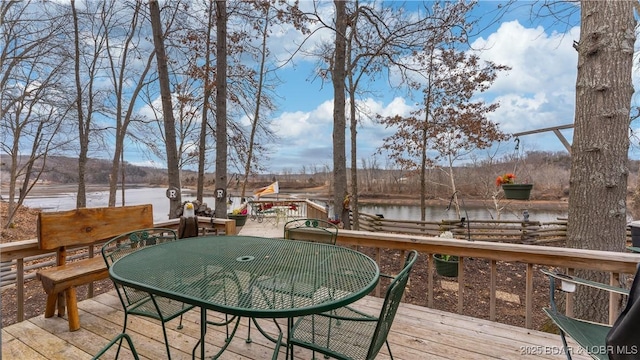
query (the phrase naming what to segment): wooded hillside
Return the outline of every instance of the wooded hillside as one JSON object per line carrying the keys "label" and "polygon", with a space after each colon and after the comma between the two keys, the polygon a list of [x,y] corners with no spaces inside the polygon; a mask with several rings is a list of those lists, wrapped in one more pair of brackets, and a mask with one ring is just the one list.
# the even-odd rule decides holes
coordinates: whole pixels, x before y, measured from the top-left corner
{"label": "wooded hillside", "polygon": [[[490,199],[492,194],[497,191],[495,183],[496,177],[508,172],[515,172],[517,183],[534,183],[532,198],[540,200],[559,200],[568,197],[570,162],[570,156],[563,152],[530,152],[521,160],[509,159],[494,162],[488,161],[473,163],[455,169],[457,188],[464,197]],[[413,173],[397,169],[364,168],[359,170],[361,195],[376,196],[400,195],[409,197],[418,192],[419,185],[417,176]],[[251,190],[278,180],[282,189],[299,189],[330,185],[331,181],[331,172],[328,168],[313,172],[303,168],[296,172],[290,172],[253,175],[246,189]],[[47,161],[46,170],[41,181],[59,184],[77,184],[77,159],[66,157],[50,157]],[[125,163],[125,184],[166,185],[166,169],[138,166]],[[439,168],[428,169],[431,198],[447,198],[451,193],[447,175]],[[90,159],[88,163],[87,184],[108,184],[110,168],[110,160]],[[631,160],[629,164],[630,170],[629,188],[635,188],[640,161]],[[195,185],[197,172],[188,170],[182,170],[182,181],[185,186]],[[10,164],[5,163],[7,156],[0,167],[2,182],[6,184],[7,169]],[[205,185],[214,189],[214,175],[208,172]],[[240,180],[234,175],[230,175],[230,187],[235,189]]]}

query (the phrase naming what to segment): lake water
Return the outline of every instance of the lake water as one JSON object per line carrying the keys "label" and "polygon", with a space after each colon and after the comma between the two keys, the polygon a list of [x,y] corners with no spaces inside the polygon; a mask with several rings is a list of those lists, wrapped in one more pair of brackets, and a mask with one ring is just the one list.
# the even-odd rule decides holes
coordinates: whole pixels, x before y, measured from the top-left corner
{"label": "lake water", "polygon": [[[168,219],[169,201],[166,197],[164,188],[152,188],[151,187],[126,189],[125,205],[152,204],[154,211],[154,221],[160,221]],[[38,196],[28,196],[24,203],[27,207],[40,208],[46,211],[74,210],[76,202],[75,192],[62,192],[54,195]],[[361,212],[371,214],[382,214],[386,219],[420,220],[420,207],[409,205],[367,205],[359,207]],[[453,209],[446,211],[446,206],[431,206],[426,208],[426,217],[431,220],[458,219]],[[528,209],[530,221],[554,221],[558,217],[566,217],[567,213],[563,211],[546,211]],[[467,207],[466,212],[461,208],[462,216],[471,219],[495,219],[496,215],[487,208],[477,207]],[[97,207],[108,206],[108,191],[93,191],[87,193],[87,207]],[[517,208],[512,211],[502,211],[501,220],[518,220],[523,218],[522,209]],[[195,199],[195,191],[186,188],[182,193],[182,201]],[[215,198],[206,196],[203,200],[209,207],[213,208],[215,204]],[[234,196],[232,204],[227,206],[229,210],[239,207],[240,199]],[[121,194],[118,190],[117,205],[121,204]]]}

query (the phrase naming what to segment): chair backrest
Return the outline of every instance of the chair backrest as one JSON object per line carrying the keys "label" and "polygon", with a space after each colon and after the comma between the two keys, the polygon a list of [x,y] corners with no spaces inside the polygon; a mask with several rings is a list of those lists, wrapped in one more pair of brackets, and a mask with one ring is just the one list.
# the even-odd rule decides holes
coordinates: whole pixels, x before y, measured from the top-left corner
{"label": "chair backrest", "polygon": [[[107,267],[108,268],[117,260],[129,254],[148,246],[152,246],[161,243],[178,240],[176,233],[173,229],[161,228],[148,228],[129,232],[116,236],[103,245],[101,251]],[[119,296],[125,308],[129,305],[148,297],[148,293],[114,283]]]}
{"label": "chair backrest", "polygon": [[284,238],[287,239],[335,244],[337,239],[338,232],[338,228],[336,225],[324,220],[316,219],[295,219],[286,223],[284,227]]}
{"label": "chair backrest", "polygon": [[399,274],[392,280],[388,287],[375,331],[367,355],[366,359],[374,359],[384,344],[386,340],[396,314],[397,310],[402,298],[411,271],[416,261],[418,255],[417,251],[413,250],[408,254],[403,268]]}

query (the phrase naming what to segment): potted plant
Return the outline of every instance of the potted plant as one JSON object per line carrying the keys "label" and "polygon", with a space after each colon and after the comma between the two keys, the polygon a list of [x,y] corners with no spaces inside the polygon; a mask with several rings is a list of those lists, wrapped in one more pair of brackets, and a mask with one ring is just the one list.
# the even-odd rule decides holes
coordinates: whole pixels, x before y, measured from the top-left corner
{"label": "potted plant", "polygon": [[510,173],[505,174],[497,177],[496,182],[496,186],[501,187],[505,195],[505,199],[516,200],[529,200],[530,194],[533,184],[521,184],[515,183],[516,174]]}
{"label": "potted plant", "polygon": [[246,207],[242,209],[236,209],[231,212],[233,213],[229,213],[228,216],[229,219],[234,219],[236,222],[236,226],[241,226],[245,225],[247,217],[247,211]]}
{"label": "potted plant", "polygon": [[[436,271],[439,275],[449,277],[458,277],[458,268],[459,260],[457,256],[444,254],[434,254],[434,260]],[[438,236],[441,238],[450,239],[454,239],[453,233],[449,231],[445,231]]]}

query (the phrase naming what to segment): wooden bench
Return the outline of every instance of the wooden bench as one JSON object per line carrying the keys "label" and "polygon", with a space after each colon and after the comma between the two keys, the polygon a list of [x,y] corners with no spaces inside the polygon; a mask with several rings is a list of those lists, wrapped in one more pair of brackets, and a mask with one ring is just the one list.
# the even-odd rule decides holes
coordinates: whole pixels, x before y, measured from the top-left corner
{"label": "wooden bench", "polygon": [[105,279],[109,277],[105,262],[101,255],[67,263],[67,249],[85,246],[92,246],[126,232],[154,226],[152,205],[139,205],[134,206],[97,208],[83,208],[74,210],[58,212],[41,212],[37,218],[39,248],[46,250],[56,250],[56,267],[48,268],[37,272],[36,276],[42,283],[47,296],[45,314],[46,318],[54,316],[57,306],[59,318],[65,315],[65,301],[66,305],[70,332],[78,330],[80,326],[77,304],[76,286],[92,283],[93,281]]}

